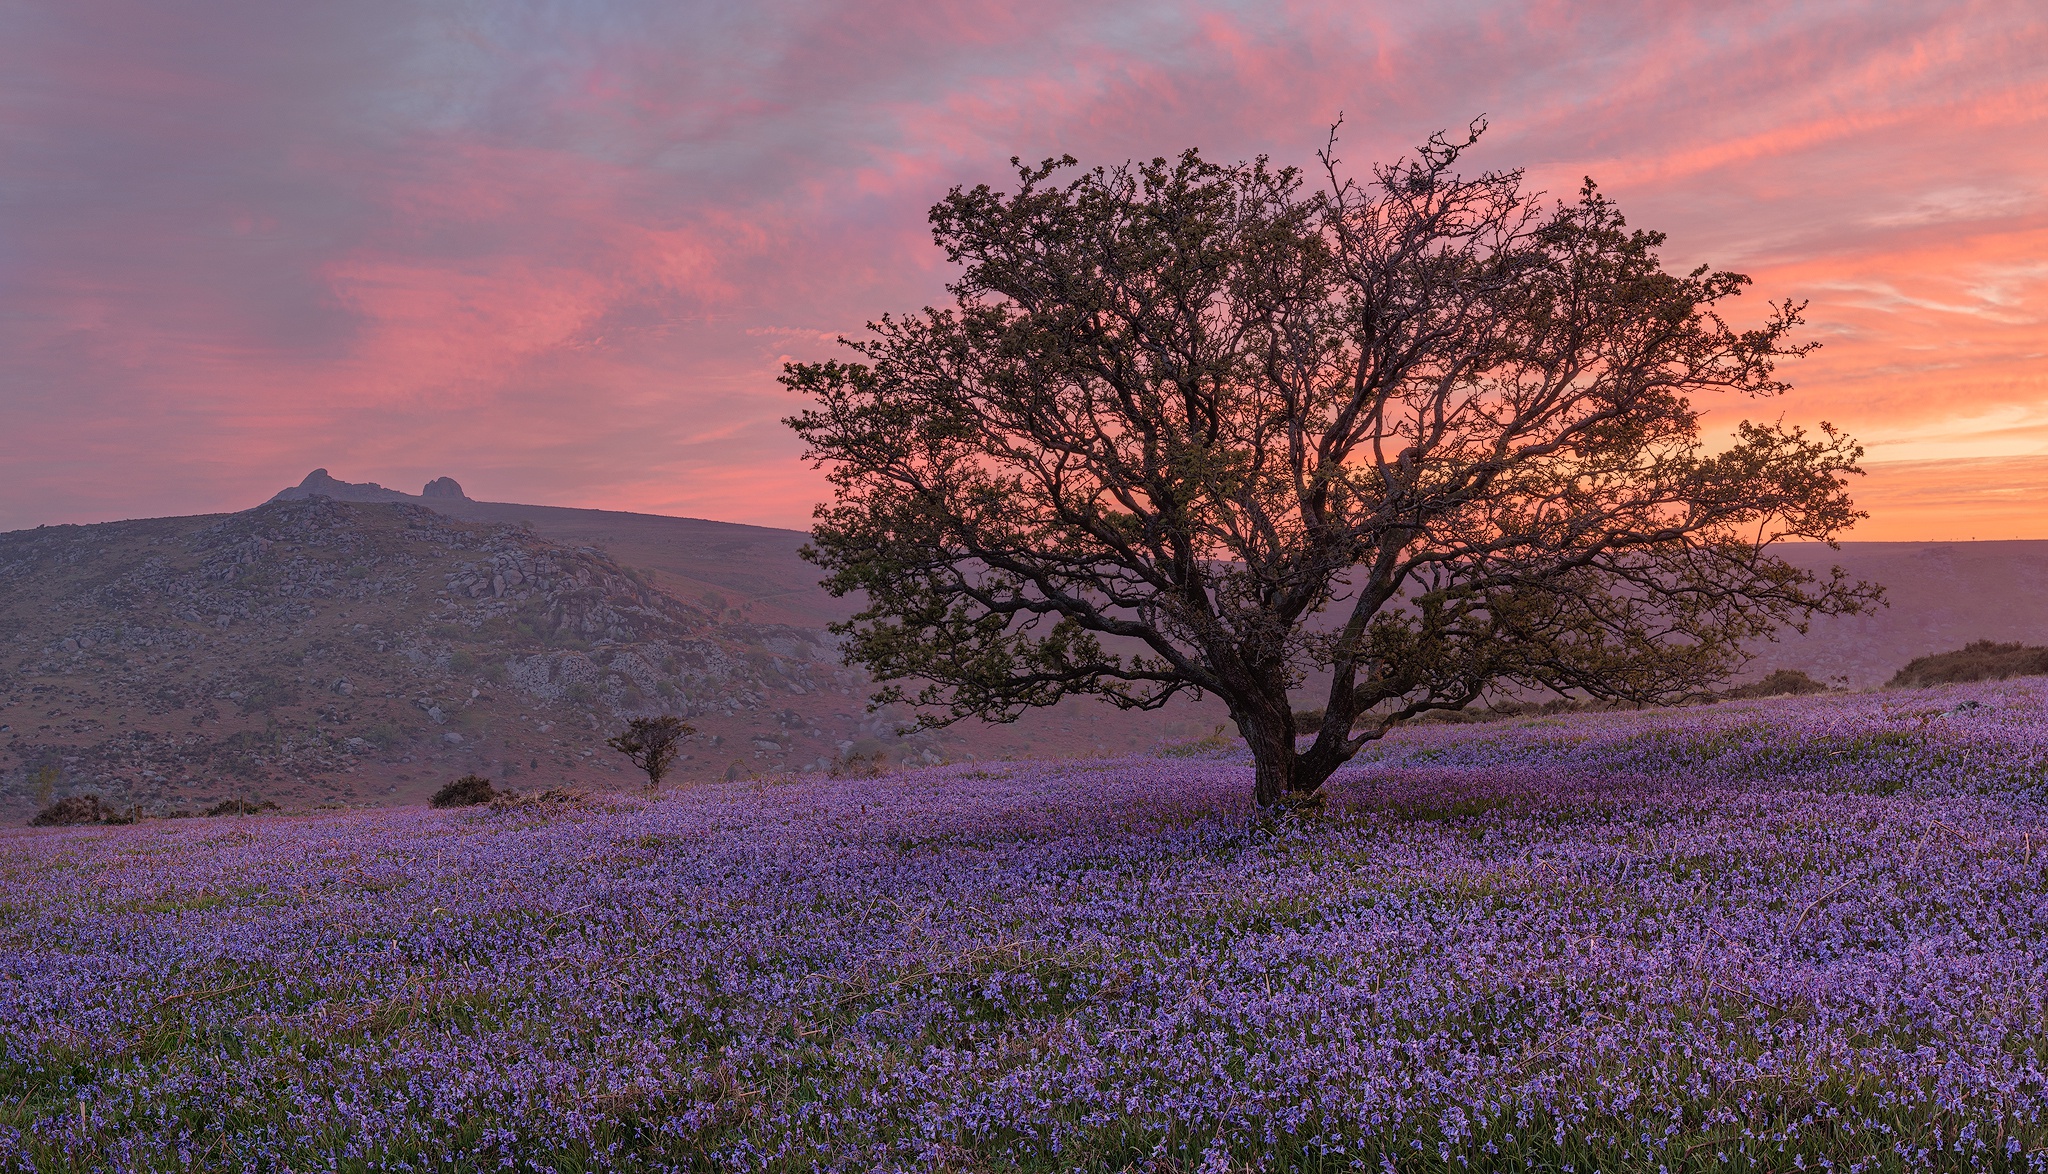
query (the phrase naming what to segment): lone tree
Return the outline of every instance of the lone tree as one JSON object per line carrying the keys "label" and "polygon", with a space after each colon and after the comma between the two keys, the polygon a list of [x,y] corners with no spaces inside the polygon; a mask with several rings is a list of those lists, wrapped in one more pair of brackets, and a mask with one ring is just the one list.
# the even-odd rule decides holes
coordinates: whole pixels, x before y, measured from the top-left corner
{"label": "lone tree", "polygon": [[[977,716],[1000,722],[1079,693],[1146,710],[1188,691],[1220,697],[1252,751],[1260,805],[1312,792],[1366,745],[1416,714],[1465,707],[1492,689],[1545,690],[1644,704],[1692,696],[1746,661],[1743,643],[1816,614],[1858,611],[1879,594],[1836,571],[1822,581],[1768,552],[1783,539],[1829,540],[1859,517],[1844,489],[1862,450],[1840,431],[1746,422],[1719,448],[1702,443],[1700,394],[1769,397],[1785,391],[1773,364],[1811,348],[1791,341],[1802,305],[1774,302],[1761,325],[1738,331],[1718,311],[1749,282],[1739,273],[1664,270],[1660,234],[1632,229],[1589,179],[1575,202],[1544,205],[1514,170],[1462,177],[1456,164],[1484,127],[1459,139],[1436,135],[1414,157],[1347,180],[1328,147],[1314,188],[1293,168],[1207,162],[1198,153],[1072,174],[1072,157],[1018,168],[1016,192],[956,188],[930,211],[936,241],[960,269],[950,307],[873,322],[855,361],[788,364],[781,382],[816,401],[789,421],[836,487],[807,551],[835,594],[865,592],[865,608],[839,629],[849,658],[885,681],[915,679],[926,726]],[[1311,682],[1327,695],[1315,728],[1299,730],[1289,693]],[[893,684],[875,702],[907,699]]]}
{"label": "lone tree", "polygon": [[696,732],[693,728],[676,717],[630,718],[626,732],[607,740],[608,746],[626,755],[635,766],[647,774],[649,788],[657,788],[680,752],[682,741]]}

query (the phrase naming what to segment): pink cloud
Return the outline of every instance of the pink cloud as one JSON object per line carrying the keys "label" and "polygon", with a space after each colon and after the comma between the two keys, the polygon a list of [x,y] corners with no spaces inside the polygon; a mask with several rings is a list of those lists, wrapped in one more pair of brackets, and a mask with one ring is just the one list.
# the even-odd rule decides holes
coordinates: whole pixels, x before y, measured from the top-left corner
{"label": "pink cloud", "polygon": [[821,2],[428,13],[408,6],[220,6],[171,18],[148,4],[87,0],[0,15],[0,146],[9,161],[0,233],[0,526],[245,506],[320,464],[343,476],[409,485],[448,472],[480,496],[663,511],[801,527],[824,488],[777,421],[793,407],[773,380],[782,358],[827,355],[833,335],[940,298],[947,275],[923,216],[950,185],[1006,181],[1006,159],[1072,152],[1093,164],[1181,150],[1305,163],[1336,112],[1347,115],[1341,154],[1360,167],[1482,112],[1494,123],[1477,163],[1528,166],[1534,184],[1568,194],[1590,172],[1641,225],[1668,230],[1673,265],[1709,261],[1757,276],[1753,297],[1806,297],[1821,352],[1792,369],[1799,391],[1758,411],[1846,425],[1892,463],[1868,483],[1894,529],[1997,504],[1959,491],[1909,491],[1940,460],[2021,460],[2048,451],[2044,253],[2048,227],[2048,17],[2026,2],[1792,8],[1767,4],[1169,4]]}

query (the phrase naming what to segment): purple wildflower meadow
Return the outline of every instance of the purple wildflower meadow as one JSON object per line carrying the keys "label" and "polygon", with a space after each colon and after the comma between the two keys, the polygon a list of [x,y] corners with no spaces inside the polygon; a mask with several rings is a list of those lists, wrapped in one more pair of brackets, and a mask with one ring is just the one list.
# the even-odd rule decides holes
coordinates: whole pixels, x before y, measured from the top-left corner
{"label": "purple wildflower meadow", "polygon": [[868,780],[746,782],[573,808],[401,810],[0,834],[0,1164],[23,1169],[1411,1170],[2048,1170],[2048,686],[2035,682],[1406,729],[1338,776],[1325,810],[1266,820],[1249,808],[1249,762],[1233,756],[951,766]]}

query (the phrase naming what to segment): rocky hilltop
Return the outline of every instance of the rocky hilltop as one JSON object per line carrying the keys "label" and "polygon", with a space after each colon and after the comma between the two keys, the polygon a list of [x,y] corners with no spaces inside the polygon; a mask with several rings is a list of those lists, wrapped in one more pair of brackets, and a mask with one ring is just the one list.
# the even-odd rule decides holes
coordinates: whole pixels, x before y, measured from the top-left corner
{"label": "rocky hilltop", "polygon": [[716,619],[820,628],[853,612],[852,602],[833,598],[818,585],[819,572],[798,556],[809,536],[799,532],[708,520],[567,507],[485,502],[470,499],[456,480],[445,475],[427,483],[418,496],[370,483],[351,483],[334,478],[324,469],[315,469],[298,485],[279,491],[271,501],[304,500],[314,497],[360,502],[409,502],[469,522],[518,525],[566,545],[600,547],[672,593],[705,607]]}
{"label": "rocky hilltop", "polygon": [[443,476],[427,482],[420,495],[411,495],[373,483],[352,483],[333,478],[325,468],[318,468],[308,474],[299,485],[281,490],[269,500],[274,501],[305,500],[316,497],[353,502],[381,502],[448,503],[469,500],[458,483],[451,477]]}
{"label": "rocky hilltop", "polygon": [[283,489],[273,496],[270,501],[295,501],[321,497],[342,501],[359,502],[419,502],[422,498],[384,487],[375,483],[350,483],[333,478],[325,468],[319,468],[310,472],[299,485]]}
{"label": "rocky hilltop", "polygon": [[752,600],[731,589],[689,599],[657,580],[691,581],[624,565],[599,546],[555,541],[529,523],[475,522],[405,502],[288,495],[235,515],[51,527],[0,535],[0,805],[21,810],[52,794],[98,793],[115,802],[178,810],[243,796],[304,803],[417,800],[454,776],[474,770],[513,785],[630,785],[631,779],[602,741],[632,715],[676,713],[699,729],[676,776],[683,780],[824,769],[852,758],[909,762],[1136,747],[1194,725],[1063,710],[1015,727],[969,727],[900,737],[907,713],[866,713],[867,679],[838,665],[833,640],[819,628],[751,619]]}

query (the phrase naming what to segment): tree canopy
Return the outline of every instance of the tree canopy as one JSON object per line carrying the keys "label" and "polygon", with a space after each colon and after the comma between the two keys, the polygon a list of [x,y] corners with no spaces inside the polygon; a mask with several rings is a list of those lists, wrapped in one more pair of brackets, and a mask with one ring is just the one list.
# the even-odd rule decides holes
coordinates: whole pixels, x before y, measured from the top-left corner
{"label": "tree canopy", "polygon": [[[1414,156],[1349,179],[1330,148],[1316,182],[1265,160],[1217,165],[1198,154],[1082,171],[1071,157],[1018,167],[1014,192],[955,188],[930,211],[935,240],[958,270],[950,305],[873,322],[851,360],[788,364],[781,381],[815,402],[789,421],[835,486],[808,551],[835,593],[864,592],[865,607],[840,629],[848,658],[889,682],[877,700],[914,700],[930,725],[976,716],[999,721],[1079,693],[1142,709],[1192,691],[1220,697],[1253,752],[1259,803],[1313,790],[1371,741],[1419,713],[1469,706],[1491,690],[1547,690],[1642,704],[1694,696],[1745,662],[1744,646],[1785,624],[1869,606],[1874,587],[1800,571],[1769,550],[1783,540],[1832,540],[1858,517],[1845,488],[1862,450],[1838,430],[1746,421],[1714,445],[1702,440],[1702,397],[1769,398],[1787,390],[1775,366],[1812,346],[1794,341],[1801,304],[1772,302],[1756,326],[1732,327],[1720,311],[1750,283],[1736,272],[1665,270],[1659,233],[1635,230],[1589,179],[1574,201],[1544,203],[1512,169],[1463,177],[1457,165],[1482,128],[1432,137]],[[1323,696],[1320,724],[1298,730],[1291,695],[1312,681]]]}

